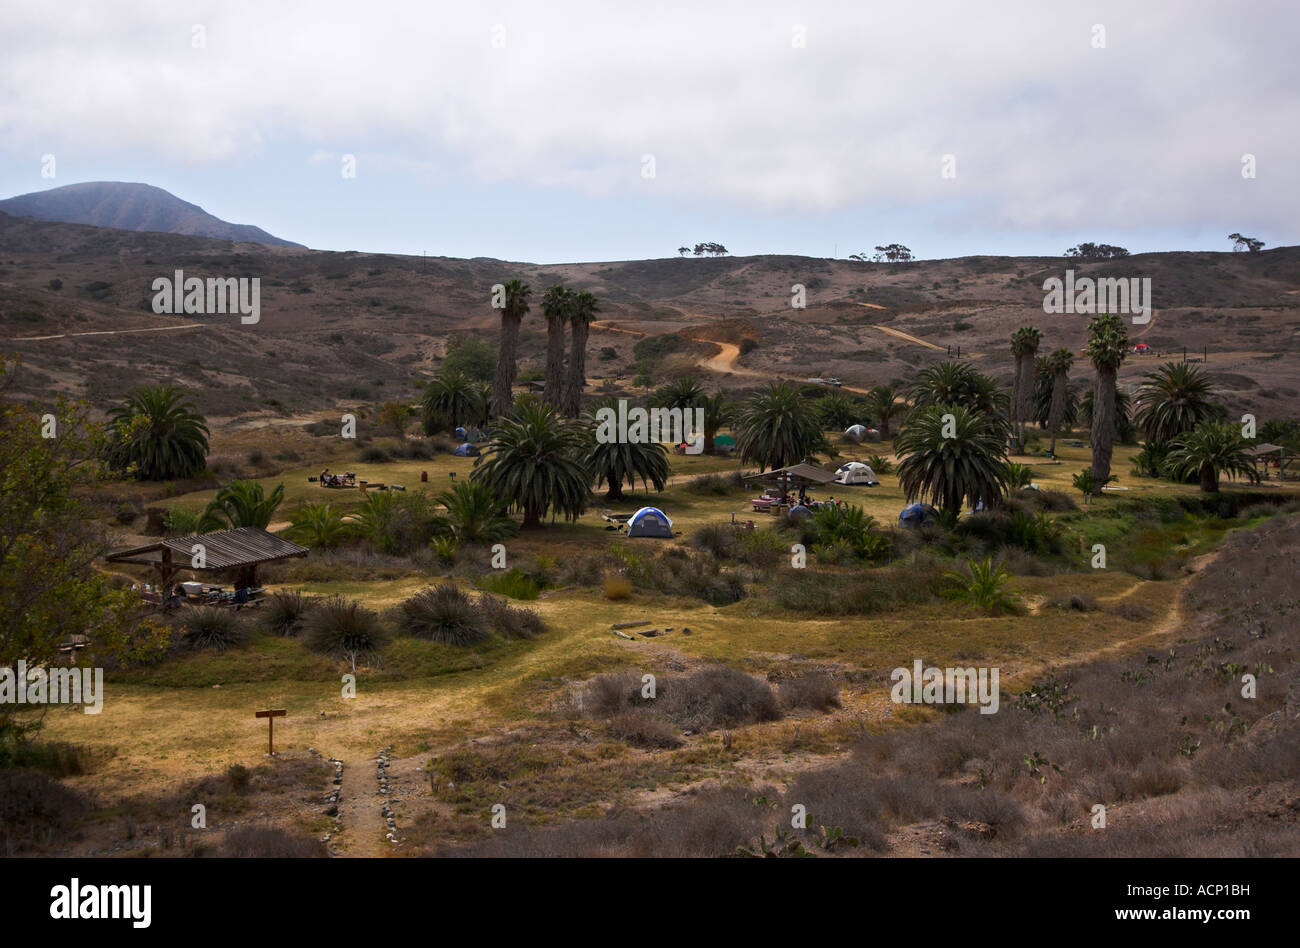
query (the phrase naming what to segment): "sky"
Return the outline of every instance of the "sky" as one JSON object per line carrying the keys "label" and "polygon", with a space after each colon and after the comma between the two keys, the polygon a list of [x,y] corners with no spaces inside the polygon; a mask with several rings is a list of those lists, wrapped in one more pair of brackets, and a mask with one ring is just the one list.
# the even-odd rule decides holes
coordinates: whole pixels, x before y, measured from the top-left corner
{"label": "sky", "polygon": [[1133,251],[1230,249],[1227,233],[1242,232],[1274,246],[1300,244],[1300,72],[1294,62],[1300,7],[1294,0],[1066,2],[687,2],[335,2],[67,2],[46,0],[0,8],[0,197],[85,181],[115,180],[153,183],[229,222],[251,224],[313,248],[507,259],[545,263],[662,257],[701,241],[720,241],[734,254],[782,253],[840,257],[899,241],[922,259],[982,254],[1058,254],[1083,240],[1119,244]]}

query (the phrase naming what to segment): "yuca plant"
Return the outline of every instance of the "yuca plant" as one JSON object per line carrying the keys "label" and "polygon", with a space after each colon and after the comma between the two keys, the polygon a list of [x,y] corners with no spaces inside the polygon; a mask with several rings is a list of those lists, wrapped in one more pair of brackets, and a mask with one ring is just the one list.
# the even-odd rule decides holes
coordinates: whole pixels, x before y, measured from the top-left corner
{"label": "yuca plant", "polygon": [[247,630],[242,618],[232,611],[214,607],[197,607],[187,612],[184,621],[184,638],[187,644],[196,650],[211,649],[222,652],[243,642],[247,635]]}
{"label": "yuca plant", "polygon": [[454,537],[435,537],[430,542],[431,547],[440,562],[445,565],[454,565],[459,551],[459,541]]}
{"label": "yuca plant", "polygon": [[302,622],[302,640],[311,650],[334,657],[349,659],[355,673],[358,660],[374,660],[389,640],[389,634],[376,613],[362,606],[360,602],[335,595],[316,603],[305,615]]}
{"label": "yuca plant", "polygon": [[1015,598],[1004,588],[1012,576],[1004,566],[994,563],[992,557],[987,557],[983,560],[969,560],[966,571],[948,571],[945,575],[945,580],[949,585],[949,593],[953,599],[969,602],[990,613],[1015,611]]}
{"label": "yuca plant", "polygon": [[420,591],[400,604],[398,626],[405,634],[457,646],[467,646],[481,641],[488,636],[488,620],[482,609],[459,587],[452,585],[437,585]]}
{"label": "yuca plant", "polygon": [[867,463],[878,476],[888,474],[893,472],[894,468],[893,462],[887,457],[879,454],[868,456]]}
{"label": "yuca plant", "polygon": [[1093,496],[1099,493],[1104,484],[1117,480],[1117,475],[1108,475],[1103,482],[1098,480],[1090,470],[1086,469],[1072,476],[1072,485],[1084,495],[1085,504],[1090,503]]}
{"label": "yuca plant", "polygon": [[303,618],[313,605],[313,597],[306,596],[299,590],[286,590],[272,594],[261,611],[261,617],[268,630],[277,635],[289,637],[296,636],[300,630]]}

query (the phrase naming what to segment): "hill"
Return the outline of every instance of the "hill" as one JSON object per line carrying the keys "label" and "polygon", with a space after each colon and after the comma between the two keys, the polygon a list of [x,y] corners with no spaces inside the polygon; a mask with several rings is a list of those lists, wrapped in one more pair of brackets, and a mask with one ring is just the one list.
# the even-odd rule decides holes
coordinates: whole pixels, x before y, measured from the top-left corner
{"label": "hill", "polygon": [[258,227],[226,222],[160,188],[145,184],[114,182],[87,182],[22,195],[0,201],[0,210],[14,216],[39,220],[83,224],[134,231],[147,231],[233,240],[279,246],[302,246],[270,234]]}
{"label": "hill", "polygon": [[[0,217],[0,349],[24,356],[23,388],[35,397],[66,389],[102,408],[142,381],[170,381],[192,390],[201,410],[213,417],[246,416],[250,421],[329,414],[381,401],[409,399],[438,368],[450,338],[458,333],[495,341],[500,315],[489,306],[492,285],[515,277],[532,285],[534,306],[522,326],[520,370],[537,374],[543,367],[545,325],[536,305],[544,288],[557,282],[596,293],[602,306],[588,344],[590,390],[641,396],[633,381],[645,372],[633,349],[647,335],[682,334],[694,344],[642,347],[667,354],[649,373],[657,380],[687,372],[738,394],[772,378],[837,377],[851,390],[911,377],[923,367],[957,352],[1006,382],[1011,376],[1010,331],[1029,322],[1042,329],[1044,351],[1064,345],[1079,354],[1085,341],[1087,316],[1043,313],[1043,281],[1072,267],[1077,275],[1150,277],[1155,310],[1149,324],[1129,326],[1130,336],[1161,354],[1127,358],[1119,382],[1129,391],[1162,360],[1203,355],[1231,413],[1251,412],[1261,420],[1300,414],[1300,248],[1284,247],[1253,254],[1190,252],[1142,254],[1119,261],[1068,263],[1061,258],[977,256],[897,265],[791,256],[767,256],[573,263],[557,265],[325,251]],[[187,276],[261,278],[261,321],[247,327],[228,317],[158,316],[151,311],[151,281],[181,268]],[[1091,369],[1079,355],[1072,382],[1081,391],[1091,382]],[[791,287],[806,287],[807,308],[791,308]]]}

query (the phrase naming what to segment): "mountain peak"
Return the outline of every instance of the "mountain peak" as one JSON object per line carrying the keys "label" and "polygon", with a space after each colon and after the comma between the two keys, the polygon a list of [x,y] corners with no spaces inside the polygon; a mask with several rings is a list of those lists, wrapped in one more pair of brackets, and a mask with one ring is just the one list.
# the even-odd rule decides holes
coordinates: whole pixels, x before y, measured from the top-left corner
{"label": "mountain peak", "polygon": [[169,233],[258,243],[267,245],[297,247],[302,245],[276,237],[255,226],[229,223],[210,214],[197,205],[182,200],[164,189],[144,183],[124,182],[83,182],[0,200],[0,213],[40,220],[91,225],[125,230]]}

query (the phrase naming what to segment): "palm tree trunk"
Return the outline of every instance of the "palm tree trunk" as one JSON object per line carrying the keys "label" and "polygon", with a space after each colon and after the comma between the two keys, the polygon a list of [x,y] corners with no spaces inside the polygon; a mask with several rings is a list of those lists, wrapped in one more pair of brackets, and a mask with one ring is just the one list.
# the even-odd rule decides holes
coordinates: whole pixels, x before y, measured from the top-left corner
{"label": "palm tree trunk", "polygon": [[565,330],[566,320],[560,316],[548,317],[546,362],[543,401],[558,410],[562,408],[565,391],[564,364]]}
{"label": "palm tree trunk", "polygon": [[1027,352],[1017,364],[1018,380],[1016,395],[1019,403],[1016,410],[1017,424],[1017,446],[1019,453],[1023,454],[1026,440],[1027,427],[1032,411],[1034,383],[1034,369],[1035,351]]}
{"label": "palm tree trunk", "polygon": [[585,372],[585,363],[586,347],[589,330],[587,321],[579,319],[574,322],[572,335],[569,367],[566,381],[564,403],[564,412],[566,416],[576,418],[580,412],[582,395],[586,385]]}
{"label": "palm tree trunk", "polygon": [[1099,491],[1109,478],[1116,430],[1116,369],[1098,369],[1094,389],[1094,404],[1090,433],[1092,449],[1091,473]]}
{"label": "palm tree trunk", "polygon": [[491,407],[492,417],[499,417],[509,414],[513,406],[513,385],[517,372],[517,352],[518,336],[521,319],[503,310],[497,364],[493,382],[493,393]]}
{"label": "palm tree trunk", "polygon": [[888,415],[882,415],[880,421],[880,430],[882,441],[890,439],[890,419]]}
{"label": "palm tree trunk", "polygon": [[1200,490],[1203,492],[1219,492],[1219,487],[1217,472],[1213,465],[1207,463],[1203,463],[1200,470]]}
{"label": "palm tree trunk", "polygon": [[1054,376],[1052,392],[1048,415],[1048,426],[1051,436],[1050,454],[1054,455],[1058,433],[1064,417],[1067,385],[1067,376],[1059,373]]}
{"label": "palm tree trunk", "polygon": [[540,519],[539,512],[535,503],[530,500],[525,506],[524,511],[524,518],[522,528],[526,530],[540,529],[542,525]]}

